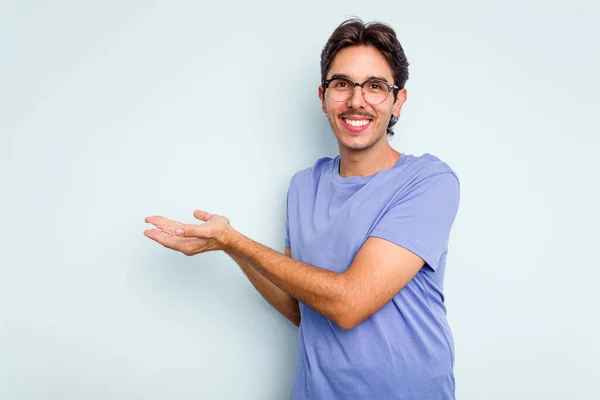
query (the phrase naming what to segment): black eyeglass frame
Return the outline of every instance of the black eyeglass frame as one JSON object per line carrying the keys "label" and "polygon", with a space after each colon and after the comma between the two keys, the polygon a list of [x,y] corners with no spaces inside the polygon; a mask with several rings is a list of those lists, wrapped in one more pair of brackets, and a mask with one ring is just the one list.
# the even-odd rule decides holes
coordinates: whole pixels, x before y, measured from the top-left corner
{"label": "black eyeglass frame", "polygon": [[366,101],[364,89],[364,85],[370,82],[374,82],[381,83],[387,86],[388,90],[388,96],[383,100],[379,103],[368,103],[373,104],[380,104],[384,102],[387,98],[392,90],[400,90],[399,86],[389,84],[389,83],[383,80],[375,78],[368,79],[361,83],[354,82],[350,79],[343,77],[336,77],[323,81],[322,84],[324,91],[323,96],[325,92],[329,87],[330,83],[335,80],[343,80],[348,82],[352,84],[350,95],[347,100],[334,100],[339,102],[348,101],[353,96],[355,87],[359,86],[363,89],[362,94]]}

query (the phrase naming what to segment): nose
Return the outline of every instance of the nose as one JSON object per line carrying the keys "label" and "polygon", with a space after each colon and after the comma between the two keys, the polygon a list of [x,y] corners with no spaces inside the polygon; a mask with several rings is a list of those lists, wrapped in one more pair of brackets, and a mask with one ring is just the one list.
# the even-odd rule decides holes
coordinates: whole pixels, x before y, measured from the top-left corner
{"label": "nose", "polygon": [[361,86],[355,85],[352,96],[349,98],[348,103],[348,107],[351,108],[365,108],[366,104],[366,101],[364,97],[363,89]]}

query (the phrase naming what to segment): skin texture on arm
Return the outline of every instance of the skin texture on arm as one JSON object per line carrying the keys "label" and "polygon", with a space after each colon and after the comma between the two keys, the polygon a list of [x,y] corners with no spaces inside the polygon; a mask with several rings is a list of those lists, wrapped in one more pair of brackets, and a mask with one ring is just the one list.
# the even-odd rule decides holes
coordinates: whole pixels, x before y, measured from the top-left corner
{"label": "skin texture on arm", "polygon": [[[232,228],[227,218],[197,210],[193,215],[206,223],[198,225],[177,223],[162,217],[150,217],[145,220],[158,228],[145,231],[145,235],[166,247],[179,251],[190,256],[208,251],[223,250],[248,260],[250,266],[282,290],[330,319],[343,329],[351,329],[369,317],[393,298],[417,273],[424,264],[423,260],[413,253],[397,245],[383,239],[372,237],[367,240],[347,270],[342,273],[336,273],[292,259],[246,237]],[[176,225],[171,231],[174,235],[158,227],[160,225]]]}
{"label": "skin texture on arm", "polygon": [[[247,259],[240,255],[227,251],[226,252],[240,267],[243,272],[251,283],[263,297],[267,301],[286,318],[296,326],[298,327],[301,319],[298,301],[294,298],[282,290],[262,275]],[[291,257],[290,249],[286,247],[285,251],[286,257]]]}

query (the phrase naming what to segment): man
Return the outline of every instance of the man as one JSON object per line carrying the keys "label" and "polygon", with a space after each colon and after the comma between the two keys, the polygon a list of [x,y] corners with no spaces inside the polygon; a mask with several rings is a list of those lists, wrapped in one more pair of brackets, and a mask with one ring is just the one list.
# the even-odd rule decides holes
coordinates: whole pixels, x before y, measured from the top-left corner
{"label": "man", "polygon": [[161,217],[146,218],[157,228],[145,232],[146,236],[169,248],[191,255],[216,250],[224,250],[236,261],[258,291],[282,314],[299,328],[297,371],[291,399],[454,399],[453,340],[447,321],[442,291],[449,234],[458,209],[459,185],[456,176],[446,164],[429,154],[418,157],[397,152],[387,143],[407,95],[404,86],[408,76],[408,63],[394,31],[384,24],[350,20],[341,24],[330,37],[321,54],[322,83],[318,89],[319,97],[339,146],[339,157],[319,159],[312,167],[295,174],[290,183],[287,200],[287,228],[285,256],[236,232],[225,217],[197,210],[193,215],[204,223],[197,225],[184,224]]}

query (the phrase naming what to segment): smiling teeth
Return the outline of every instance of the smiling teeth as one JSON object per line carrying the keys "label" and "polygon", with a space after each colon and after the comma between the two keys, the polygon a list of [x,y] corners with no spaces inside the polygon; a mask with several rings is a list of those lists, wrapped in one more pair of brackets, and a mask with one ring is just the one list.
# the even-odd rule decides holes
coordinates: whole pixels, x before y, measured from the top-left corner
{"label": "smiling teeth", "polygon": [[371,121],[367,120],[356,120],[344,119],[345,122],[349,125],[356,127],[361,127],[366,125]]}

